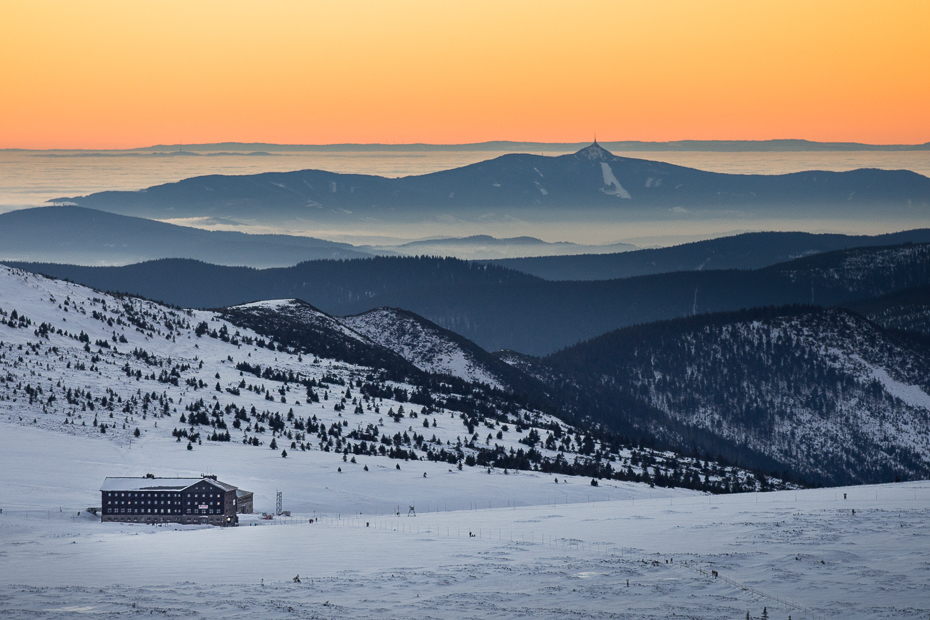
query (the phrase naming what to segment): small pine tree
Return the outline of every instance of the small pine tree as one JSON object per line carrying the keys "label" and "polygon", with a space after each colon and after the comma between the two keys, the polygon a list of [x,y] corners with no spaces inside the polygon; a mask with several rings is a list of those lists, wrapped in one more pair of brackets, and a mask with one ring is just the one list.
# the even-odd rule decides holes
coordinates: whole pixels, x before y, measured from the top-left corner
{"label": "small pine tree", "polygon": [[192,449],[193,451],[192,443],[190,442],[188,442],[187,446],[187,450],[191,451]]}
{"label": "small pine tree", "polygon": [[401,469],[399,464],[396,464],[396,469],[399,470]]}
{"label": "small pine tree", "polygon": [[135,429],[133,434],[136,438],[140,437],[141,433],[138,427],[136,428]]}
{"label": "small pine tree", "polygon": [[284,451],[283,449],[281,455],[282,457],[283,458],[287,458],[287,453],[286,449]]}
{"label": "small pine tree", "polygon": [[276,440],[273,438],[270,445],[270,449],[274,450],[278,449],[277,448]]}
{"label": "small pine tree", "polygon": [[767,607],[764,607],[763,610],[761,617],[761,620],[768,620],[768,618]]}

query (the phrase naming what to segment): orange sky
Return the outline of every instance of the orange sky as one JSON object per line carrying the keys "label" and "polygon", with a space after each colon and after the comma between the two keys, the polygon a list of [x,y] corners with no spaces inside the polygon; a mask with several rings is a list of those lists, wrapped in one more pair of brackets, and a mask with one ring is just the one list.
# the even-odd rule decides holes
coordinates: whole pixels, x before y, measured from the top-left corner
{"label": "orange sky", "polygon": [[491,140],[586,141],[596,134],[602,140],[751,139],[785,138],[882,143],[930,142],[930,1],[612,0],[608,1],[298,0],[136,0],[90,1],[12,0],[0,3],[0,148],[117,148],[167,144],[229,141],[290,143],[397,142],[461,143]]}

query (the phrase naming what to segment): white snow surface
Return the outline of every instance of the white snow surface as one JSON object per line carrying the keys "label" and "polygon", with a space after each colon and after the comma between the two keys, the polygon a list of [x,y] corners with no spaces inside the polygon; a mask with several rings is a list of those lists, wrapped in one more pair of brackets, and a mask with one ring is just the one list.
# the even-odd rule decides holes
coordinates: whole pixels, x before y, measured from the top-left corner
{"label": "white snow surface", "polygon": [[868,364],[861,357],[850,354],[849,359],[858,362],[866,367],[871,377],[879,381],[888,393],[904,402],[911,407],[924,409],[930,414],[930,396],[920,386],[904,383],[893,378],[886,369]]}
{"label": "white snow surface", "polygon": [[[584,480],[531,473],[489,475],[478,469],[452,470],[432,462],[362,471],[362,464],[347,466],[333,455],[316,451],[308,461],[285,461],[269,451],[241,451],[228,443],[190,452],[163,438],[146,438],[129,448],[95,437],[79,437],[0,422],[0,508],[0,604],[4,618],[67,617],[74,615],[227,618],[565,618],[743,618],[747,611],[757,619],[765,606],[770,618],[925,618],[930,611],[926,588],[930,542],[930,482],[715,496],[611,482],[593,488]],[[271,511],[277,489],[293,515],[266,521],[244,514],[239,528],[101,523],[83,508],[100,503],[96,487],[105,474],[151,471],[157,475],[195,475],[208,469],[255,492],[256,510]],[[417,517],[405,516],[414,504]]]}

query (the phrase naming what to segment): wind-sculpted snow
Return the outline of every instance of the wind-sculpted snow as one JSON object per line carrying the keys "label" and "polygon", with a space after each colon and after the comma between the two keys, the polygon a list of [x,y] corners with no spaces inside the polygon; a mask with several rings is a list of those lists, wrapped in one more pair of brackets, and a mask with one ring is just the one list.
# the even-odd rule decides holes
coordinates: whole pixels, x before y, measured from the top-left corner
{"label": "wind-sculpted snow", "polygon": [[215,312],[177,309],[134,298],[109,295],[74,284],[0,266],[0,421],[130,446],[150,438],[168,439],[169,453],[196,452],[211,444],[228,445],[238,453],[274,455],[284,468],[320,452],[341,465],[365,460],[373,467],[420,461],[466,468],[532,470],[699,488],[768,487],[748,472],[731,466],[710,465],[692,457],[621,444],[616,437],[572,426],[490,386],[425,374],[401,357],[309,305],[294,301],[261,302]]}

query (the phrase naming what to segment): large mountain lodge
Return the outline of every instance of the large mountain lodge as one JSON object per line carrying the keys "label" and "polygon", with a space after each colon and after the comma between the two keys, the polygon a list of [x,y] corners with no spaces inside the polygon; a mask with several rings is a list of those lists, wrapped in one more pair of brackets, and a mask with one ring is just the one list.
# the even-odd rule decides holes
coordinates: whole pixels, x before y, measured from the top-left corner
{"label": "large mountain lodge", "polygon": [[101,520],[119,522],[205,524],[224,526],[238,525],[238,512],[242,512],[237,495],[252,495],[232,485],[218,481],[216,476],[205,475],[200,478],[158,478],[150,474],[143,477],[107,477],[101,487]]}

